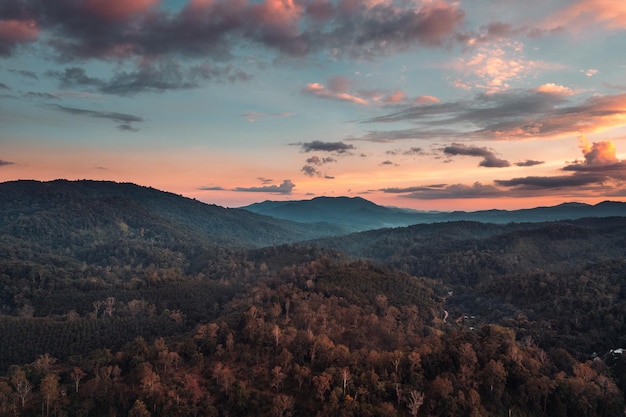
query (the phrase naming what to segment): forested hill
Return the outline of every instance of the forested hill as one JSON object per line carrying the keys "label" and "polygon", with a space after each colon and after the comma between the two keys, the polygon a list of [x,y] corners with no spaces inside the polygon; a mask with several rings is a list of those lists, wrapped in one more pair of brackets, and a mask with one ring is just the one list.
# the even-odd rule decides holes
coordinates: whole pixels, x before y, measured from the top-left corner
{"label": "forested hill", "polygon": [[453,294],[446,300],[450,315],[456,318],[468,315],[476,316],[479,322],[506,323],[548,346],[559,346],[585,355],[626,346],[626,217],[580,219],[572,221],[499,225],[474,222],[454,222],[370,231],[312,242],[320,247],[340,251],[357,258],[364,258],[413,275],[436,279]]}
{"label": "forested hill", "polygon": [[204,203],[174,194],[132,184],[103,181],[75,181],[57,180],[52,182],[20,181],[0,183],[0,233],[10,235],[15,238],[41,240],[62,245],[68,244],[79,238],[121,231],[130,236],[141,234],[147,241],[163,239],[182,242],[194,241],[224,246],[259,247],[336,234],[337,228],[325,228],[320,225],[300,224],[259,215],[240,209],[229,209]]}

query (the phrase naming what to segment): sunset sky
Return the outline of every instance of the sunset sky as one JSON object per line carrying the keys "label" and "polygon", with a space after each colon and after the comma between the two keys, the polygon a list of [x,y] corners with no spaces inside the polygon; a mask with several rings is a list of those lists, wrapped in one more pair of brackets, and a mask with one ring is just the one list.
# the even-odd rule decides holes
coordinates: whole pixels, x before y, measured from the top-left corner
{"label": "sunset sky", "polygon": [[231,208],[265,200],[297,200],[323,196],[360,196],[380,204],[431,210],[515,209],[573,201],[595,203],[605,200],[626,201],[626,1],[616,0],[362,0],[0,0],[0,182],[21,179],[91,179],[133,182]]}

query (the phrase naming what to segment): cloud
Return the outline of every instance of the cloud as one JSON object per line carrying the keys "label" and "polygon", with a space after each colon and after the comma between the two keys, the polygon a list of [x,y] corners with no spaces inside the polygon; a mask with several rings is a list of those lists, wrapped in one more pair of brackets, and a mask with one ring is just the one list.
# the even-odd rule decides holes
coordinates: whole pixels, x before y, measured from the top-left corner
{"label": "cloud", "polygon": [[136,94],[142,92],[163,92],[172,90],[189,89],[197,87],[210,80],[220,82],[227,82],[244,81],[250,78],[248,74],[230,65],[224,66],[216,66],[209,64],[201,64],[189,67],[184,67],[180,64],[171,60],[161,60],[140,65],[138,69],[133,71],[118,71],[114,76],[107,80],[88,76],[84,69],[76,67],[70,67],[62,71],[47,71],[47,75],[58,80],[61,88],[91,88],[102,93],[124,96]]}
{"label": "cloud", "polygon": [[500,159],[496,156],[494,152],[486,148],[482,148],[460,144],[453,144],[444,148],[443,152],[448,155],[461,155],[477,157],[482,157],[483,159],[479,164],[479,166],[488,167],[495,167],[499,168],[511,166],[508,161]]}
{"label": "cloud", "polygon": [[[583,196],[596,195],[600,197],[607,196],[623,196],[626,189],[626,161],[617,159],[614,143],[606,141],[589,144],[583,137],[580,144],[585,161],[579,161],[565,166],[560,170],[568,174],[548,176],[530,176],[496,180],[491,184],[484,184],[477,182],[471,185],[457,184],[450,185],[444,184],[439,184],[398,188],[384,188],[377,191],[387,193],[398,194],[402,197],[427,200],[442,199],[497,198],[517,197],[521,198],[554,195],[555,191],[573,196]],[[461,148],[461,153],[472,154],[476,156],[482,156],[482,148],[468,148]],[[522,166],[534,166],[544,162],[528,160],[515,165]]]}
{"label": "cloud", "polygon": [[340,76],[336,76],[329,79],[326,85],[317,82],[308,84],[300,90],[304,94],[332,100],[349,102],[361,105],[394,106],[410,102],[405,92],[397,90],[361,89],[356,91],[352,91],[352,82],[347,78]]}
{"label": "cloud", "polygon": [[596,69],[589,69],[585,70],[580,70],[588,77],[593,77],[593,76],[598,74],[600,72]]}
{"label": "cloud", "polygon": [[28,98],[42,99],[55,100],[60,100],[59,96],[48,93],[34,92],[27,92],[23,94],[23,97]]}
{"label": "cloud", "polygon": [[0,159],[0,167],[4,166],[8,166],[13,165],[16,163]]}
{"label": "cloud", "polygon": [[3,83],[0,82],[0,89],[11,90],[11,88],[7,85]]}
{"label": "cloud", "polygon": [[32,79],[37,80],[39,79],[38,75],[36,73],[32,71],[22,70],[18,70],[10,69],[9,71],[19,75],[23,77]]}
{"label": "cloud", "polygon": [[273,179],[269,179],[264,177],[258,177],[257,179],[263,184],[269,184],[273,182],[274,181]]}
{"label": "cloud", "polygon": [[529,160],[525,160],[527,161],[517,162],[513,165],[520,167],[530,167],[543,164],[546,163],[543,161]]}
{"label": "cloud", "polygon": [[574,94],[574,91],[567,87],[560,85],[552,83],[543,84],[535,89],[531,90],[536,92],[564,96],[570,96]]}
{"label": "cloud", "polygon": [[437,97],[428,95],[424,95],[418,97],[414,99],[414,103],[417,104],[429,104],[440,103],[441,101]]}
{"label": "cloud", "polygon": [[198,188],[198,190],[207,191],[225,191],[226,189],[220,186],[205,186],[207,187],[202,187]]}
{"label": "cloud", "polygon": [[584,158],[584,162],[576,162],[561,168],[565,171],[573,171],[576,176],[595,178],[599,175],[602,175],[604,181],[613,180],[626,180],[626,161],[617,159],[616,150],[614,143],[610,141],[595,142],[590,145],[583,137],[581,140],[581,147]]}
{"label": "cloud", "polygon": [[326,178],[329,177],[316,168],[326,164],[331,163],[337,162],[336,158],[330,157],[321,158],[317,156],[312,156],[306,160],[307,165],[303,166],[301,170],[305,175],[312,177],[322,177]]}
{"label": "cloud", "polygon": [[331,87],[327,88],[323,84],[317,83],[310,83],[302,89],[302,93],[319,97],[341,101],[351,102],[356,104],[365,105],[370,104],[367,100],[352,94],[345,92],[346,91],[335,90]]}
{"label": "cloud", "polygon": [[570,31],[577,31],[589,28],[593,30],[602,30],[598,28],[603,28],[611,30],[622,30],[626,28],[626,6],[623,2],[607,0],[576,0],[571,2],[565,3],[569,6],[559,10],[544,20],[539,26],[543,30],[552,30],[565,28]]}
{"label": "cloud", "polygon": [[30,0],[27,8],[20,0],[10,0],[0,7],[0,15],[5,18],[0,25],[0,49],[4,55],[11,54],[16,44],[34,41],[39,33],[44,32],[47,44],[64,60],[78,60],[88,58],[109,59],[135,57],[180,56],[227,58],[240,45],[257,45],[282,55],[300,57],[321,52],[350,58],[382,55],[417,47],[444,47],[456,42],[456,34],[464,22],[464,12],[457,5],[439,1],[424,3],[420,6],[413,3],[379,2],[373,5],[345,0],[338,4],[325,0],[300,1],[288,0],[266,0],[261,2],[254,0],[191,0],[179,9],[158,7],[158,0]]}
{"label": "cloud", "polygon": [[386,142],[405,139],[435,139],[514,140],[545,139],[599,132],[626,124],[626,94],[608,95],[595,95],[582,100],[575,101],[561,94],[555,94],[530,90],[513,90],[489,94],[478,94],[469,100],[419,106],[410,106],[396,112],[364,120],[363,123],[383,123],[412,122],[416,127],[401,130],[381,131],[371,131],[362,137],[354,139],[376,142]]}
{"label": "cloud", "polygon": [[146,12],[148,10],[158,4],[158,0],[84,0],[83,5],[87,11],[106,20],[117,21],[122,21],[140,13]]}
{"label": "cloud", "polygon": [[408,150],[401,153],[404,155],[418,155],[423,153],[423,152],[422,148],[416,147],[412,147]]}
{"label": "cloud", "polygon": [[559,175],[561,176],[532,176],[517,178],[506,180],[495,180],[494,182],[498,185],[509,187],[515,187],[518,189],[529,189],[533,190],[561,188],[566,187],[578,187],[598,183],[602,177],[593,176]]}
{"label": "cloud", "polygon": [[314,166],[310,165],[306,165],[301,168],[301,171],[306,175],[312,177],[321,177],[322,173],[315,168]]}
{"label": "cloud", "polygon": [[114,112],[99,111],[69,107],[56,104],[50,104],[49,107],[70,114],[95,118],[111,120],[120,124],[118,127],[121,130],[134,131],[138,130],[131,124],[145,121],[141,117],[129,114]]}
{"label": "cloud", "polygon": [[0,56],[9,56],[18,45],[35,41],[38,37],[39,31],[38,25],[36,21],[32,19],[26,19],[22,20],[14,19],[7,19],[9,20],[0,19]]}
{"label": "cloud", "polygon": [[311,142],[307,142],[295,145],[301,146],[304,152],[313,152],[317,151],[324,152],[332,152],[340,154],[343,154],[351,150],[357,149],[353,145],[340,142],[332,142],[315,141]]}
{"label": "cloud", "polygon": [[506,192],[492,185],[484,185],[476,181],[473,185],[466,185],[460,184],[448,185],[442,184],[419,187],[395,188],[389,188],[378,190],[385,193],[404,194],[402,197],[414,199],[426,200],[447,199],[461,199],[484,198],[493,198],[506,196]]}
{"label": "cloud", "polygon": [[292,112],[288,112],[276,113],[271,114],[259,112],[252,112],[250,113],[245,113],[241,114],[241,117],[244,117],[249,123],[253,123],[259,120],[270,118],[283,117],[290,117],[296,114]]}
{"label": "cloud", "polygon": [[261,192],[283,194],[290,194],[296,185],[292,181],[287,179],[283,181],[280,185],[270,185],[258,187],[237,187],[232,191],[243,192]]}
{"label": "cloud", "polygon": [[338,161],[336,159],[332,157],[320,158],[318,156],[314,156],[306,160],[307,164],[317,165],[317,166],[329,163],[336,162]]}
{"label": "cloud", "polygon": [[522,79],[541,70],[561,68],[560,66],[526,58],[524,52],[524,43],[505,40],[479,47],[472,57],[467,58],[463,57],[457,59],[452,67],[463,75],[464,79],[457,79],[452,82],[456,87],[465,90],[481,89],[491,93],[505,91],[512,88],[511,83]]}
{"label": "cloud", "polygon": [[620,161],[616,156],[615,145],[609,141],[605,141],[589,144],[583,136],[581,140],[581,149],[584,157],[584,161],[567,165],[560,170],[573,173],[568,175],[546,176],[532,176],[494,181],[497,185],[511,188],[516,191],[536,191],[569,188],[574,189],[586,186],[589,191],[602,190],[605,194],[623,186],[623,182],[626,181],[626,161]]}

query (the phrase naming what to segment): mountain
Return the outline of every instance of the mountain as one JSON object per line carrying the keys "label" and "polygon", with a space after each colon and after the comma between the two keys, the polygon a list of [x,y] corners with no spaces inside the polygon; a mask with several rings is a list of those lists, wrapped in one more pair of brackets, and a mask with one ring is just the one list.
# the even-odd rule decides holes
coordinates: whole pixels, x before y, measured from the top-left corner
{"label": "mountain", "polygon": [[420,222],[420,214],[409,213],[401,209],[392,208],[381,206],[359,197],[317,197],[310,200],[292,201],[267,201],[250,205],[242,208],[252,212],[277,218],[306,223],[329,223],[353,232],[390,227],[400,227]]}
{"label": "mountain", "polygon": [[336,228],[296,223],[255,214],[245,210],[224,208],[174,194],[132,184],[103,181],[75,181],[57,180],[48,182],[28,181],[19,181],[0,183],[0,233],[20,237],[26,236],[39,240],[48,238],[59,241],[73,236],[105,231],[112,228],[142,235],[180,241],[192,239],[209,244],[224,246],[259,247],[337,234]]}
{"label": "mountain", "polygon": [[290,201],[267,201],[246,206],[241,208],[252,212],[282,219],[305,223],[309,222],[328,223],[354,232],[392,227],[402,227],[416,224],[455,221],[473,221],[503,224],[514,222],[540,222],[595,217],[626,216],[626,203],[607,201],[594,205],[579,203],[565,203],[557,206],[515,210],[487,210],[471,212],[460,211],[440,212],[413,211],[400,208],[380,206],[362,198],[336,197],[318,197],[310,200]]}

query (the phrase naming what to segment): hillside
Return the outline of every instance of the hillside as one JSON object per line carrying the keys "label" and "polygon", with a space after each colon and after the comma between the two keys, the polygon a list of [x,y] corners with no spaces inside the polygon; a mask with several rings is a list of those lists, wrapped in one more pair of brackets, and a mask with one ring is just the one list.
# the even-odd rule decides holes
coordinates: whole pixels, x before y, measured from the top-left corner
{"label": "hillside", "polygon": [[296,241],[335,234],[335,229],[320,227],[279,220],[237,209],[229,209],[204,203],[177,195],[133,184],[102,181],[72,181],[59,180],[50,182],[22,181],[0,183],[0,233],[10,234],[15,237],[47,239],[67,242],[79,235],[110,232],[116,230],[132,236],[142,233],[144,238],[160,240],[183,241],[188,238],[202,242],[222,246],[256,247]]}
{"label": "hillside", "polygon": [[377,230],[310,242],[317,246],[342,252],[357,258],[365,258],[393,269],[398,269],[415,276],[423,276],[440,281],[453,295],[447,298],[447,307],[453,317],[475,316],[474,323],[499,323],[523,329],[536,340],[547,345],[563,347],[577,354],[588,355],[626,345],[626,238],[626,217],[608,217],[544,223],[516,223],[501,225],[472,222],[454,222],[413,226],[405,228]]}
{"label": "hillside", "polygon": [[476,221],[486,223],[504,224],[514,222],[539,222],[565,220],[589,217],[626,216],[626,203],[606,201],[595,205],[579,203],[566,203],[551,207],[542,207],[509,211],[505,210],[487,210],[471,212],[460,211],[442,212],[427,212],[380,206],[374,203],[359,197],[352,198],[344,197],[318,197],[310,200],[290,201],[267,201],[246,206],[241,208],[252,212],[277,218],[306,223],[314,222],[329,223],[353,232],[395,227],[403,227],[415,224],[439,223],[453,221]]}

